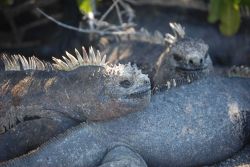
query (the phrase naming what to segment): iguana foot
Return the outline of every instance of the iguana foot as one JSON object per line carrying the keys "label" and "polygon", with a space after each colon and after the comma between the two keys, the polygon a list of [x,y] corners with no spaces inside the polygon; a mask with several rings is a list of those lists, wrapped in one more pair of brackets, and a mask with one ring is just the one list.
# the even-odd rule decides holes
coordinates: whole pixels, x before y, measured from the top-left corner
{"label": "iguana foot", "polygon": [[231,77],[237,77],[250,78],[250,67],[240,66],[233,66],[228,72],[228,76]]}
{"label": "iguana foot", "polygon": [[133,151],[129,148],[125,146],[119,146],[112,148],[106,155],[102,161],[101,165],[98,167],[111,167],[115,166],[124,167],[147,167],[146,163],[145,162],[139,154]]}

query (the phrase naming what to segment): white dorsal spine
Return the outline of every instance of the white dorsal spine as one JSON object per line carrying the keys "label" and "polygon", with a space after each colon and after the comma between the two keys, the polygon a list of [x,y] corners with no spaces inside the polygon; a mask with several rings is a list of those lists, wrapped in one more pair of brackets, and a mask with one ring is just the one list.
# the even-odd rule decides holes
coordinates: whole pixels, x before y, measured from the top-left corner
{"label": "white dorsal spine", "polygon": [[108,65],[106,61],[106,55],[102,56],[100,52],[97,49],[96,54],[92,47],[89,48],[89,53],[88,55],[84,47],[82,47],[82,56],[75,48],[75,52],[76,56],[74,56],[66,51],[66,56],[64,56],[60,59],[54,57],[52,58],[54,62],[53,64],[48,63],[40,60],[34,56],[29,58],[25,58],[24,56],[19,55],[15,55],[9,56],[5,55],[4,54],[2,58],[5,66],[5,71],[11,71],[34,70],[41,70],[46,71],[44,70],[50,71],[54,70],[65,71],[70,71],[82,66],[97,66],[104,67],[106,72],[105,73],[110,76],[114,76],[135,75],[135,76],[142,75],[146,77],[148,77],[147,75],[143,74],[142,74],[141,70],[138,69],[136,65],[131,65],[131,63],[126,64]]}
{"label": "white dorsal spine", "polygon": [[170,33],[165,34],[165,41],[169,44],[173,44],[175,43],[180,39],[185,37],[185,28],[180,25],[181,24],[175,23],[169,23],[170,26],[174,34],[175,35],[169,34]]}
{"label": "white dorsal spine", "polygon": [[81,66],[92,66],[90,65],[96,66],[100,66],[104,67],[107,66],[106,57],[106,55],[102,56],[101,55],[99,51],[98,51],[95,53],[93,48],[91,46],[89,49],[89,53],[88,55],[84,47],[82,47],[82,55],[79,53],[77,49],[75,49],[75,52],[76,56],[74,56],[71,54],[67,52],[66,51],[66,56],[63,56],[63,59],[59,59],[54,57],[52,58],[54,62],[53,65],[54,69],[59,70],[66,71],[70,71],[75,69]]}
{"label": "white dorsal spine", "polygon": [[8,56],[4,54],[2,57],[3,62],[5,67],[5,71],[14,71],[31,70],[39,70],[43,71],[47,70],[51,70],[53,69],[50,63],[45,62],[40,60],[36,57],[34,56],[27,58],[21,55],[14,55]]}
{"label": "white dorsal spine", "polygon": [[185,28],[179,24],[177,23],[171,22],[169,24],[174,34],[166,33],[164,38],[164,36],[162,33],[156,30],[154,33],[150,33],[149,31],[142,27],[139,31],[134,30],[136,29],[128,30],[131,32],[128,34],[124,35],[120,35],[119,37],[121,41],[137,41],[144,42],[161,45],[170,44],[170,45],[175,43],[180,39],[185,37]]}
{"label": "white dorsal spine", "polygon": [[246,78],[250,78],[250,67],[242,66],[234,66],[230,68],[228,72],[227,72],[229,77],[239,77]]}
{"label": "white dorsal spine", "polygon": [[98,66],[103,66],[103,67],[107,65],[106,60],[106,55],[102,56],[98,50],[96,54],[95,54],[94,50],[91,46],[89,49],[89,56],[87,53],[84,47],[82,47],[83,52],[83,56],[75,49],[76,56],[71,55],[71,54],[66,51],[66,56],[62,56],[62,60],[54,57],[52,58],[54,62],[53,64],[48,63],[38,59],[38,58],[34,56],[27,58],[21,55],[13,55],[9,56],[4,54],[2,57],[3,62],[5,67],[5,71],[14,71],[31,70],[35,70],[48,71],[55,70],[70,71],[75,69],[81,66],[93,65]]}
{"label": "white dorsal spine", "polygon": [[106,55],[102,56],[98,50],[95,52],[93,48],[91,46],[89,49],[89,53],[88,55],[84,47],[82,47],[82,56],[75,48],[75,52],[76,56],[74,56],[67,52],[66,53],[67,56],[62,59],[58,59],[53,57],[54,63],[53,65],[54,69],[59,70],[66,71],[70,71],[82,66],[97,66],[104,67],[105,71],[105,73],[109,76],[125,76],[129,75],[142,76],[146,78],[148,78],[148,76],[144,74],[142,74],[141,70],[138,69],[136,65],[131,65],[131,63],[125,64],[108,65],[106,59]]}

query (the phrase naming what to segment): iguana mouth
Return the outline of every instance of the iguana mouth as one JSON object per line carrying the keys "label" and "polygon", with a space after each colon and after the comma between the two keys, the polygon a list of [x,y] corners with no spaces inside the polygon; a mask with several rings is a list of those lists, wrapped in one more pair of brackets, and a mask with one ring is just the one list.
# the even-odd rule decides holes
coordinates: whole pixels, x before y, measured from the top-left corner
{"label": "iguana mouth", "polygon": [[126,96],[126,98],[141,98],[148,95],[150,92],[151,88],[149,87],[143,87],[145,88],[140,88],[138,89],[134,92]]}
{"label": "iguana mouth", "polygon": [[187,72],[192,72],[203,71],[207,69],[209,67],[203,67],[191,69],[180,67],[176,67],[177,70]]}

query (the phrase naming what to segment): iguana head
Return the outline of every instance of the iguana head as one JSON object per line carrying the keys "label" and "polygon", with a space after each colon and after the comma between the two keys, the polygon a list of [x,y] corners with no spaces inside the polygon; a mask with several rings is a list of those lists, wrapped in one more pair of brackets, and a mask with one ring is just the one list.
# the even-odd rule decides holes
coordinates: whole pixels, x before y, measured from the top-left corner
{"label": "iguana head", "polygon": [[108,67],[111,69],[107,69],[108,73],[106,78],[105,79],[105,89],[104,93],[106,97],[106,100],[107,104],[111,103],[110,105],[114,107],[115,107],[115,110],[119,110],[119,113],[127,113],[136,111],[140,110],[146,106],[149,103],[151,94],[150,90],[151,84],[150,86],[150,81],[148,77],[148,75],[142,74],[141,70],[138,70],[137,66],[133,65],[133,67],[130,63],[125,65],[121,64],[115,65],[111,67]]}
{"label": "iguana head", "polygon": [[203,40],[185,37],[185,32],[183,27],[179,24],[174,23],[170,23],[170,27],[171,27],[175,35],[166,34],[165,41],[167,44],[167,48],[165,52],[161,56],[157,64],[157,73],[154,81],[156,89],[160,87],[166,87],[168,88],[177,86],[185,83],[189,83],[193,81],[208,75],[213,67],[211,59],[208,53],[208,46]]}
{"label": "iguana head", "polygon": [[186,73],[193,72],[209,72],[209,70],[212,66],[212,62],[208,53],[208,45],[204,43],[205,42],[199,39],[188,38],[184,38],[179,40],[171,46],[170,50],[166,59],[167,62],[168,60],[169,68],[176,69],[176,72],[182,72]]}
{"label": "iguana head", "polygon": [[165,60],[169,62],[168,64],[171,68],[176,69],[177,72],[209,72],[209,70],[207,70],[212,68],[212,62],[210,57],[208,53],[208,46],[203,40],[186,37],[185,36],[185,31],[183,27],[179,24],[175,23],[170,23],[170,27],[171,27],[175,35],[167,34],[166,35],[165,41],[170,45],[169,48],[168,55]]}
{"label": "iguana head", "polygon": [[[79,111],[84,110],[84,117],[90,120],[105,120],[110,118],[117,117],[132,112],[138,111],[145,107],[149,103],[151,95],[150,88],[150,82],[148,76],[142,73],[136,66],[132,66],[130,63],[125,65],[121,64],[115,65],[108,65],[105,60],[106,56],[101,56],[98,50],[96,54],[92,48],[89,49],[89,56],[86,52],[83,47],[83,57],[76,49],[76,57],[66,52],[67,57],[63,57],[64,60],[53,58],[55,62],[53,65],[55,69],[62,71],[69,71],[69,75],[73,81],[66,81],[71,83],[73,88],[71,89],[76,89],[76,95],[69,99],[76,99],[78,102]],[[72,82],[77,81],[74,86]],[[82,87],[82,91],[80,91],[79,87]]]}

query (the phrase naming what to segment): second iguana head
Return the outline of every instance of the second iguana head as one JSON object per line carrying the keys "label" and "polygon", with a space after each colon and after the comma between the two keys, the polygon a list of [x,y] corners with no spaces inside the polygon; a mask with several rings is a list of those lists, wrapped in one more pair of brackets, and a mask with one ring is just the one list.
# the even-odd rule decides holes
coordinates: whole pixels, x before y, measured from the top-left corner
{"label": "second iguana head", "polygon": [[167,50],[162,54],[157,63],[157,72],[155,76],[154,81],[156,87],[160,87],[164,86],[169,87],[175,87],[176,85],[180,85],[184,83],[189,83],[193,81],[206,76],[212,71],[213,67],[211,59],[208,52],[208,46],[203,40],[194,38],[186,37],[184,28],[179,24],[175,23],[169,23],[175,35],[166,34],[165,40],[168,45]]}

